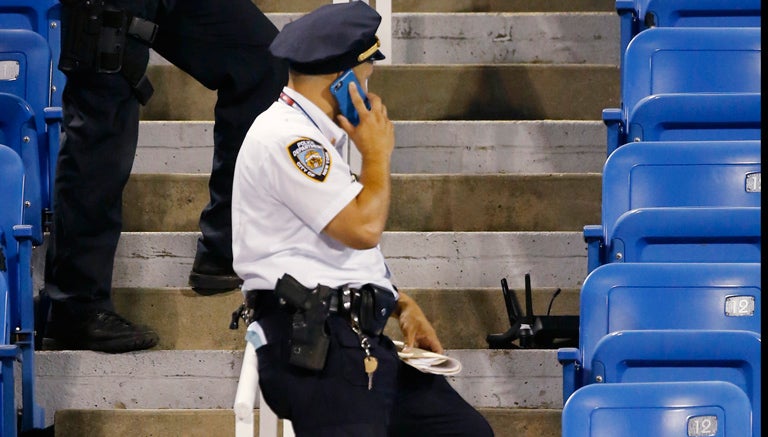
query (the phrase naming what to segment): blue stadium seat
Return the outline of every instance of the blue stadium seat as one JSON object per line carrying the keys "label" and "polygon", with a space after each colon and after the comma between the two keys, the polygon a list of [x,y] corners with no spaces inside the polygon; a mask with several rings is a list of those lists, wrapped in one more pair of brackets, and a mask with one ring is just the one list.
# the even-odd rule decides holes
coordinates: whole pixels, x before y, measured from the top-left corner
{"label": "blue stadium seat", "polygon": [[694,94],[676,93],[653,95],[640,99],[627,122],[627,142],[650,141],[722,140],[761,140],[761,93],[698,93]]}
{"label": "blue stadium seat", "polygon": [[578,390],[564,406],[562,417],[562,437],[593,437],[636,436],[673,437],[708,436],[721,437],[744,437],[750,435],[751,422],[749,401],[743,391],[729,382],[715,381],[701,382],[594,384]]}
{"label": "blue stadium seat", "polygon": [[56,68],[60,57],[61,49],[61,3],[57,0],[1,0],[0,5],[0,29],[19,29],[30,30],[41,35],[48,42],[51,52],[53,65],[52,74],[52,85],[50,89],[50,102],[49,106],[60,107],[66,76]]}
{"label": "blue stadium seat", "polygon": [[43,184],[43,206],[52,213],[52,201],[51,197],[61,134],[62,110],[62,98],[66,77],[57,67],[60,56],[62,36],[61,29],[61,15],[62,7],[59,0],[0,0],[0,29],[16,29],[29,30],[39,34],[47,41],[51,52],[51,59],[52,63],[49,73],[48,93],[49,97],[46,106],[38,116],[45,120],[48,127],[46,140],[40,139],[41,149],[40,153]]}
{"label": "blue stadium seat", "polygon": [[[41,174],[38,150],[38,138],[35,123],[34,111],[26,102],[17,96],[5,93],[0,93],[0,144],[8,147],[15,151],[22,159],[26,174]],[[31,206],[24,210],[24,223],[31,225],[35,230],[35,244],[40,244],[43,238],[42,223],[43,207],[41,182],[39,177],[27,179],[24,190],[24,200]]]}
{"label": "blue stadium seat", "polygon": [[[761,93],[761,28],[655,28],[639,33],[628,45],[621,74],[621,107],[604,109],[603,120],[607,127],[607,151],[609,155],[618,147],[630,141],[627,135],[628,126],[641,101],[650,96],[667,94],[734,93]],[[691,106],[682,105],[683,110],[696,110]]]}
{"label": "blue stadium seat", "polygon": [[758,262],[761,256],[761,228],[760,224],[761,208],[757,207],[737,208],[710,208],[694,207],[690,208],[674,207],[672,208],[641,208],[629,211],[621,216],[615,224],[607,257],[612,262]]}
{"label": "blue stadium seat", "polygon": [[28,30],[18,30],[0,29],[0,62],[2,74],[0,78],[0,107],[2,134],[1,142],[15,149],[21,156],[27,171],[26,199],[29,203],[24,222],[33,225],[35,232],[35,244],[42,243],[42,231],[41,218],[44,211],[51,209],[51,197],[54,168],[52,168],[51,154],[57,155],[61,109],[49,107],[49,96],[51,61],[49,48],[46,42],[40,35]]}
{"label": "blue stadium seat", "polygon": [[589,274],[582,287],[580,298],[580,329],[579,348],[561,348],[558,352],[558,359],[563,366],[563,393],[565,401],[577,388],[594,382],[592,363],[597,345],[606,335],[614,332],[633,330],[728,330],[761,332],[761,291],[760,262],[752,263],[617,263],[603,265]]}
{"label": "blue stadium seat", "polygon": [[[680,330],[647,330],[614,332],[602,338],[595,347],[592,363],[592,376],[594,381],[606,384],[630,382],[710,381],[714,380],[730,382],[742,389],[750,400],[753,418],[752,436],[761,436],[761,334],[750,331],[704,330]],[[634,314],[631,308],[623,308],[626,313]],[[659,313],[651,313],[646,316],[651,317]]]}
{"label": "blue stadium seat", "polygon": [[32,227],[23,223],[23,190],[25,179],[23,164],[18,154],[6,146],[0,145],[0,294],[0,319],[3,331],[0,335],[0,348],[2,396],[0,403],[2,414],[0,426],[1,436],[16,436],[17,421],[14,380],[14,363],[18,358],[21,362],[22,400],[21,431],[44,427],[44,412],[35,402],[35,389],[33,297],[31,268],[32,250]]}
{"label": "blue stadium seat", "polygon": [[45,120],[47,126],[46,139],[40,138],[41,177],[43,185],[43,206],[48,212],[45,217],[49,219],[52,212],[52,193],[61,133],[62,111],[62,98],[66,77],[57,67],[60,56],[62,36],[61,27],[61,15],[62,7],[59,0],[0,0],[0,29],[18,29],[32,31],[42,36],[47,42],[50,48],[52,64],[49,73],[48,82],[48,102],[39,117]]}
{"label": "blue stadium seat", "polygon": [[726,262],[759,262],[761,246],[760,217],[761,141],[676,141],[672,142],[640,142],[627,144],[611,154],[604,165],[602,196],[602,225],[589,225],[584,227],[584,237],[588,246],[588,272],[603,264],[613,262]]}
{"label": "blue stadium seat", "polygon": [[640,32],[653,27],[761,27],[761,0],[617,0],[614,5],[620,18],[620,46],[622,54],[631,40]]}

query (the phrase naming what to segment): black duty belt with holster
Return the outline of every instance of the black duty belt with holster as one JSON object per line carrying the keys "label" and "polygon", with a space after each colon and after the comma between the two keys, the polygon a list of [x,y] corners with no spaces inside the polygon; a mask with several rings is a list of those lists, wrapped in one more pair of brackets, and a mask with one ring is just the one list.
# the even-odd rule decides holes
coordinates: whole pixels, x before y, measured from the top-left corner
{"label": "black duty belt with holster", "polygon": [[[382,333],[389,317],[395,309],[396,299],[393,291],[373,284],[365,284],[359,288],[343,287],[336,288],[320,285],[313,289],[305,287],[290,275],[286,274],[277,281],[274,292],[282,307],[288,310],[292,317],[290,340],[290,363],[303,368],[320,371],[324,366],[330,341],[325,324],[327,318],[332,315],[337,315],[349,320],[354,329],[358,329],[363,334],[369,336],[377,336]],[[241,315],[248,325],[253,321],[254,308],[247,308],[251,299],[246,299],[246,303],[234,313],[230,328],[237,329],[237,320]]]}
{"label": "black duty belt with holster", "polygon": [[135,41],[151,47],[157,32],[157,25],[151,21],[135,16],[129,12],[112,6],[103,0],[61,0],[64,6],[62,12],[65,25],[63,29],[62,50],[59,63],[59,69],[65,72],[121,73],[134,89],[135,94],[140,103],[146,104],[153,92],[153,87],[145,75],[147,61],[134,59],[125,55],[126,45]]}

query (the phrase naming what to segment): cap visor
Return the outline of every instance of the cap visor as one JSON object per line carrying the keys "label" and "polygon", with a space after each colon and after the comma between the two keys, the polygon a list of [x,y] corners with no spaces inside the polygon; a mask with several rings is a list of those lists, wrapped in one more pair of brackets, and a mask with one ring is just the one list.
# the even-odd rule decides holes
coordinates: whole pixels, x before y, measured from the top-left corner
{"label": "cap visor", "polygon": [[385,55],[380,51],[378,49],[372,56],[367,59],[370,60],[378,61],[386,59]]}

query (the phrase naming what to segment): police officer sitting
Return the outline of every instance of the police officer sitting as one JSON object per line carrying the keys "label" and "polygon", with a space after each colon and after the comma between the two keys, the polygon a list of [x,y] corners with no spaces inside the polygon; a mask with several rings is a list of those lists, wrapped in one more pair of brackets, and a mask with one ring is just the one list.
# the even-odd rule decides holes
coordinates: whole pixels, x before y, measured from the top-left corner
{"label": "police officer sitting", "polygon": [[[258,322],[250,328],[263,331],[263,344],[257,349],[260,387],[268,404],[281,417],[290,419],[298,436],[470,435],[474,437],[494,434],[486,420],[457,393],[442,376],[422,373],[400,362],[392,341],[380,332],[390,315],[397,318],[407,344],[438,352],[443,350],[434,330],[415,301],[395,288],[378,244],[385,227],[390,201],[390,159],[394,146],[394,128],[380,97],[367,91],[367,81],[374,69],[374,61],[383,59],[375,33],[382,18],[364,2],[325,5],[285,26],[270,46],[271,53],[290,62],[289,81],[278,100],[255,120],[245,139],[236,163],[233,193],[233,250],[235,271],[244,281],[248,322]],[[350,68],[361,85],[345,85],[360,118],[357,125],[343,115],[331,88]],[[359,178],[352,174],[344,156],[344,145],[350,140],[363,156]],[[370,107],[366,106],[362,97],[366,92]]]}

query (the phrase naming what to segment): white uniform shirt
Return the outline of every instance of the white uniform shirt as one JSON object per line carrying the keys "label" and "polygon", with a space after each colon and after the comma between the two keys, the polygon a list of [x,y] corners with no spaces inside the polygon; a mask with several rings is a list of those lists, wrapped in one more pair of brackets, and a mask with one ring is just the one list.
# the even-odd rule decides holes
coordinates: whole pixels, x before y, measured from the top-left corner
{"label": "white uniform shirt", "polygon": [[237,159],[233,182],[232,213],[234,270],[244,281],[242,290],[273,289],[277,280],[286,272],[307,287],[314,287],[319,284],[336,287],[346,284],[355,286],[370,282],[393,290],[383,255],[378,247],[366,250],[351,249],[321,231],[364,188],[353,176],[341,152],[347,140],[347,134],[316,106],[296,91],[286,87],[283,91],[292,105],[281,99],[256,118],[245,138]]}

